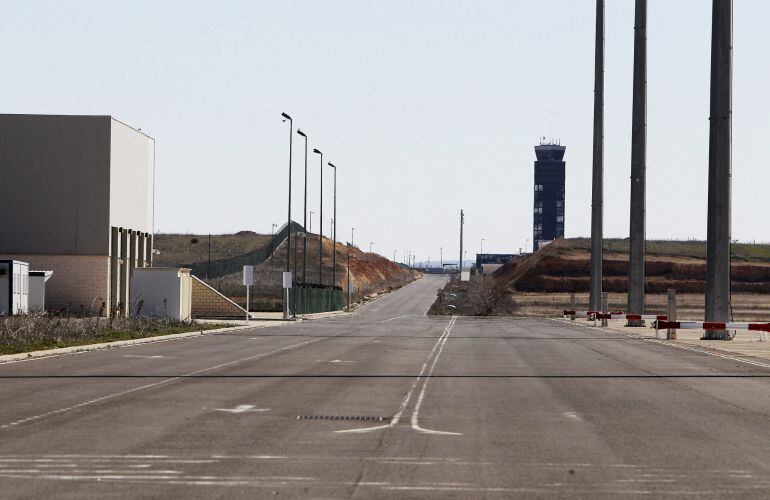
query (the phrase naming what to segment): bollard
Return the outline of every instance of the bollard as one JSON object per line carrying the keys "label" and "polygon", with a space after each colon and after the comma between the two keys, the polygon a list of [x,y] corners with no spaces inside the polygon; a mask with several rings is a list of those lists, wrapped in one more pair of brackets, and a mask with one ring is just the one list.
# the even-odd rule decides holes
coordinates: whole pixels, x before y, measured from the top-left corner
{"label": "bollard", "polygon": [[[677,320],[676,315],[676,293],[675,289],[668,289],[667,317],[667,321],[674,322]],[[667,331],[667,339],[671,340],[675,340],[677,337],[676,329],[670,327]]]}
{"label": "bollard", "polygon": [[570,310],[574,313],[570,315],[570,321],[574,321],[575,320],[575,316],[574,311],[576,311],[576,294],[574,293],[570,293]]}
{"label": "bollard", "polygon": [[[602,311],[600,311],[604,314],[607,314],[609,310],[608,301],[608,296],[609,296],[608,292],[602,292]],[[602,326],[604,327],[608,326],[608,320],[604,317],[602,320]]]}

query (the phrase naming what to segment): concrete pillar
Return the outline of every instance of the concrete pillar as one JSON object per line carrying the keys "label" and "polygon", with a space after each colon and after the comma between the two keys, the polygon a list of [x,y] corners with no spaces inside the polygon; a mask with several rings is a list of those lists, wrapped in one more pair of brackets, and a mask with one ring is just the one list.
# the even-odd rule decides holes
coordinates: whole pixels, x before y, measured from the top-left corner
{"label": "concrete pillar", "polygon": [[[609,306],[608,301],[609,299],[607,291],[602,293],[601,308],[601,312],[606,315],[609,311]],[[604,327],[608,326],[608,320],[604,317],[602,320],[602,326]]]}
{"label": "concrete pillar", "polygon": [[[676,298],[676,293],[675,289],[668,289],[667,317],[667,320],[673,322],[677,321]],[[676,339],[677,337],[676,329],[670,327],[667,331],[667,339]]]}
{"label": "concrete pillar", "polygon": [[[646,237],[646,73],[646,32],[647,0],[636,0],[635,7],[634,67],[633,74],[632,137],[630,208],[630,247],[628,281],[628,312],[634,314],[645,314],[645,269]],[[628,326],[644,326],[644,320],[628,321]]]}
{"label": "concrete pillar", "polygon": [[145,249],[145,261],[147,266],[153,267],[153,235],[147,232],[147,239]]}
{"label": "concrete pillar", "polygon": [[145,249],[147,237],[147,233],[139,232],[137,235],[137,241],[138,245],[137,250],[137,267],[142,268],[146,267],[145,260],[146,251]]}
{"label": "concrete pillar", "polygon": [[121,239],[121,259],[122,263],[120,275],[120,286],[119,301],[121,305],[121,312],[124,316],[128,316],[129,290],[130,275],[129,256],[129,233],[128,229],[122,228],[120,229]]}
{"label": "concrete pillar", "polygon": [[[732,0],[713,0],[712,16],[711,79],[708,192],[707,247],[707,269],[705,310],[706,322],[727,322],[730,318],[730,251],[731,229],[731,121],[732,47]],[[704,339],[715,340],[732,340],[727,330],[705,331]]]}
{"label": "concrete pillar", "polygon": [[109,311],[109,315],[112,315],[115,310],[120,299],[120,232],[119,228],[112,226],[111,231],[110,258],[110,288]]}
{"label": "concrete pillar", "polygon": [[592,205],[591,236],[590,287],[589,303],[591,310],[599,310],[601,305],[602,281],[603,208],[603,120],[604,84],[604,0],[596,0],[595,77],[594,112],[593,147]]}
{"label": "concrete pillar", "polygon": [[136,267],[137,261],[137,232],[133,230],[129,230],[129,274],[132,278]]}

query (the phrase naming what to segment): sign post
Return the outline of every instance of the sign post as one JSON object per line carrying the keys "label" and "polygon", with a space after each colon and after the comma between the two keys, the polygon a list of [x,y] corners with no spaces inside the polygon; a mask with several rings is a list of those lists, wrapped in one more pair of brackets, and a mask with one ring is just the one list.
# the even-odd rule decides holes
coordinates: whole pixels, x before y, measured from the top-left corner
{"label": "sign post", "polygon": [[249,265],[245,265],[243,268],[243,283],[246,287],[246,303],[245,307],[246,313],[246,321],[249,321],[250,317],[249,311],[250,301],[250,287],[253,286],[254,266]]}
{"label": "sign post", "polygon": [[283,272],[282,277],[283,281],[284,297],[284,319],[291,319],[291,314],[289,300],[289,291],[292,287],[292,282],[293,278],[292,276],[292,272]]}

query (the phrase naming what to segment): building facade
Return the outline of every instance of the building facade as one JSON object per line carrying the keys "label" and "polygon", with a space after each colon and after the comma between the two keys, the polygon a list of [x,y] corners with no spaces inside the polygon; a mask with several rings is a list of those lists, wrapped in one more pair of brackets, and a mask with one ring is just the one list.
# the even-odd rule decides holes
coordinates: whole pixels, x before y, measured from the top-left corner
{"label": "building facade", "polygon": [[140,131],[132,128],[109,116],[10,115],[0,114],[0,259],[14,259],[29,262],[32,268],[54,271],[47,285],[46,296],[48,308],[68,308],[74,312],[96,313],[104,302],[108,308],[127,310],[130,276],[134,268],[150,265],[152,256],[154,177],[154,140]]}
{"label": "building facade", "polygon": [[536,159],[534,163],[534,198],[533,221],[533,247],[534,252],[549,242],[559,238],[563,238],[565,223],[564,217],[565,211],[565,163],[563,159],[566,147],[556,144],[544,142],[535,147]]}

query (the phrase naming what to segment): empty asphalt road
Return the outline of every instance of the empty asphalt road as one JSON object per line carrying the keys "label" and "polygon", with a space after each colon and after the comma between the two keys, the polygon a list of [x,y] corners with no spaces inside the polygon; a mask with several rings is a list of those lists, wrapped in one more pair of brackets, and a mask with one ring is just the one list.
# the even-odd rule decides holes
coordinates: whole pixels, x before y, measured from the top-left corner
{"label": "empty asphalt road", "polygon": [[676,497],[767,498],[770,494],[770,367],[548,319],[503,319],[428,317],[424,315],[443,279],[426,277],[365,307],[353,316],[0,365],[0,498],[212,497],[357,498],[431,497],[438,498],[563,498]]}

